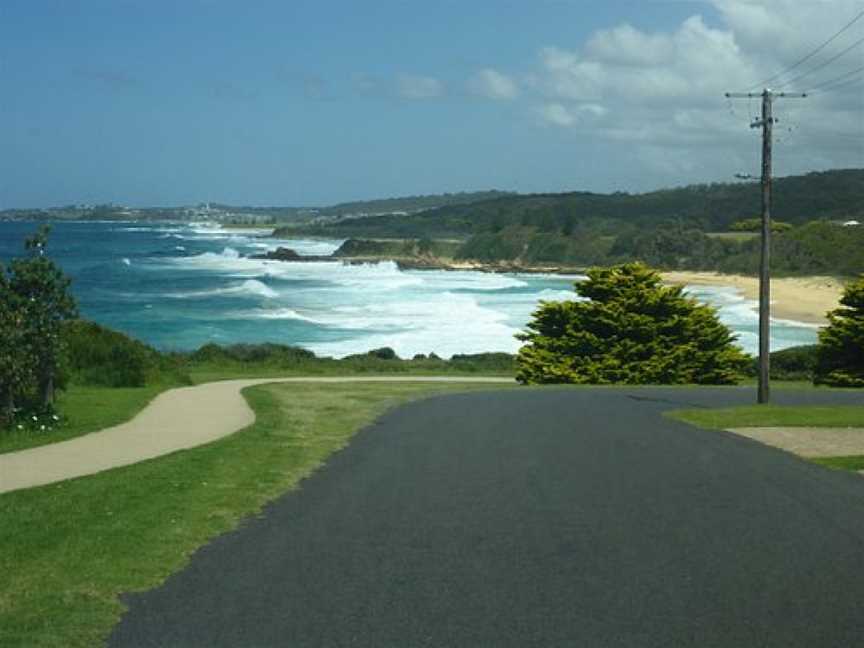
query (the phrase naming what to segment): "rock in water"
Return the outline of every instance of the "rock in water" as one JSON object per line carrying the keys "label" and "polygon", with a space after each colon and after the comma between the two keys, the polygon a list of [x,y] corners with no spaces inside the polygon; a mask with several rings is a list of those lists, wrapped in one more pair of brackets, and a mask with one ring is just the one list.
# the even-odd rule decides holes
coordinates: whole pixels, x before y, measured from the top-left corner
{"label": "rock in water", "polygon": [[302,259],[301,255],[292,249],[284,247],[278,247],[276,250],[267,252],[263,254],[252,255],[251,258],[258,259],[263,259],[285,261],[294,261]]}

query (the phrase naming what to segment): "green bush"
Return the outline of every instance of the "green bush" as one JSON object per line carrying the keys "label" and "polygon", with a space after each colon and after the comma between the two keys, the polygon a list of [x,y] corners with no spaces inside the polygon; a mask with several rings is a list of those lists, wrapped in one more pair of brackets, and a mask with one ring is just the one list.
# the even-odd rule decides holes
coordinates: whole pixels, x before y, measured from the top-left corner
{"label": "green bush", "polygon": [[187,356],[192,363],[208,363],[235,362],[251,364],[257,363],[283,366],[297,364],[317,359],[312,351],[299,347],[272,343],[252,344],[242,343],[224,346],[209,342]]}
{"label": "green bush", "polygon": [[[762,227],[762,219],[759,217],[736,221],[729,226],[729,230],[735,232],[760,232]],[[771,231],[775,233],[780,233],[791,230],[793,225],[781,221],[771,220]]]}
{"label": "green bush", "polygon": [[847,286],[840,300],[841,307],[829,313],[829,325],[820,331],[818,354],[814,379],[814,383],[842,387],[864,387],[864,274],[858,279]]}
{"label": "green bush", "polygon": [[487,353],[467,354],[457,354],[452,356],[450,361],[454,367],[459,369],[477,372],[490,371],[512,371],[515,367],[515,356],[511,354],[498,352],[485,352]]}
{"label": "green bush", "polygon": [[685,296],[681,287],[664,287],[658,274],[639,262],[587,271],[588,280],[576,284],[576,292],[588,301],[543,302],[528,325],[530,332],[516,336],[527,343],[517,355],[517,380],[523,383],[664,384],[680,383],[727,384],[736,382],[737,375],[746,369],[748,358],[733,345],[734,336],[718,319],[714,309]]}
{"label": "green bush", "polygon": [[139,387],[155,383],[178,384],[189,384],[191,380],[184,370],[184,359],[179,356],[161,353],[152,347],[124,334],[86,320],[71,320],[65,324],[62,334],[66,349],[63,370],[64,378],[77,384],[112,387]]}
{"label": "green bush", "polygon": [[113,387],[140,387],[157,380],[160,373],[161,358],[159,353],[153,348],[123,334],[106,328],[92,322],[81,320],[73,320],[66,323],[63,330],[63,336],[66,346],[66,356],[65,369],[70,381],[80,384]]}
{"label": "green bush", "polygon": [[[801,345],[770,353],[770,378],[776,380],[803,381],[809,381],[813,379],[815,369],[817,361],[818,345]],[[758,376],[758,358],[752,358],[746,374],[752,377]]]}

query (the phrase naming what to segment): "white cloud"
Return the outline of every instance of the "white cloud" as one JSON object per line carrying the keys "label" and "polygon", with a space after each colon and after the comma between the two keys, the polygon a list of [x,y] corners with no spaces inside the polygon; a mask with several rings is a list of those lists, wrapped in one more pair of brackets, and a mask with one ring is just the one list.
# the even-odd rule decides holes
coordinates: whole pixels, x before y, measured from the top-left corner
{"label": "white cloud", "polygon": [[674,43],[668,34],[644,34],[627,23],[610,30],[601,30],[594,34],[588,41],[585,47],[586,53],[593,58],[600,61],[643,67],[671,62],[674,55]]}
{"label": "white cloud", "polygon": [[[725,91],[760,90],[759,82],[796,62],[837,31],[861,10],[860,0],[802,1],[798,0],[710,0],[716,11],[713,21],[695,14],[668,31],[647,32],[627,23],[594,32],[585,42],[572,48],[546,47],[539,52],[539,61],[527,87],[534,93],[542,121],[558,127],[575,129],[610,142],[631,145],[634,160],[655,161],[657,168],[723,178],[735,166],[752,161],[751,151],[757,143],[747,123],[758,110],[759,99],[730,103],[722,97]],[[804,99],[777,99],[774,109],[782,122],[794,114],[795,129],[785,134],[789,141],[781,171],[794,172],[812,169],[814,164],[833,166],[862,166],[864,159],[864,98],[860,86]],[[863,19],[812,60],[770,83],[771,87],[799,91],[859,67],[864,46],[792,84],[793,77],[812,68],[864,36]]]}
{"label": "white cloud", "polygon": [[508,100],[516,98],[519,93],[519,88],[516,82],[508,76],[491,68],[481,69],[467,81],[468,90],[473,94],[495,100]]}
{"label": "white cloud", "polygon": [[558,102],[550,102],[541,106],[538,111],[542,119],[546,122],[560,126],[572,126],[578,124],[584,124],[589,120],[603,117],[608,113],[607,109],[597,104],[586,103],[584,104],[575,104],[568,106]]}
{"label": "white cloud", "polygon": [[401,98],[417,100],[437,98],[445,95],[445,87],[442,81],[436,78],[427,76],[407,75],[400,75],[397,80],[397,93]]}
{"label": "white cloud", "polygon": [[570,112],[567,107],[560,103],[556,102],[551,102],[540,107],[538,112],[545,121],[552,124],[560,126],[572,126],[576,121],[575,115]]}

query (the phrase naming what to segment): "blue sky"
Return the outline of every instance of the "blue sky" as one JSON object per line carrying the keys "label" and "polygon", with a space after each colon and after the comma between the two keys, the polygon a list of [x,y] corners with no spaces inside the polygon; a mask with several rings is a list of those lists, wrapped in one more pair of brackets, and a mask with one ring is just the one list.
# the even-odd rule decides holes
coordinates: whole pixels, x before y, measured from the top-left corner
{"label": "blue sky", "polygon": [[[859,0],[720,0],[681,2],[566,0],[304,2],[236,2],[225,0],[0,1],[0,208],[114,201],[134,205],[167,205],[214,201],[242,204],[319,205],[354,199],[496,188],[524,192],[577,190],[638,191],[702,181],[723,181],[758,168],[758,141],[747,125],[756,104],[723,100],[722,91],[743,89],[796,61],[845,25],[861,8]],[[777,174],[864,165],[864,99],[861,84],[851,83],[805,100],[779,106]],[[855,48],[803,80],[814,85],[855,71],[864,61],[864,48]],[[819,56],[780,81],[817,65],[864,35],[862,18]]]}

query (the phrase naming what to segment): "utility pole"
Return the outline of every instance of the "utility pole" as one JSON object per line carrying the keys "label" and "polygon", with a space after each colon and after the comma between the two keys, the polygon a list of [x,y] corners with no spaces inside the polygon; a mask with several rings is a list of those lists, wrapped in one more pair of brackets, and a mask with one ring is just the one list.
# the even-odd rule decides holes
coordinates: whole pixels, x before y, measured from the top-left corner
{"label": "utility pole", "polygon": [[761,118],[750,124],[751,128],[762,128],[761,221],[761,247],[759,289],[759,368],[757,402],[761,404],[770,402],[770,262],[771,210],[772,158],[772,145],[773,125],[776,121],[773,115],[773,100],[777,97],[807,97],[806,93],[775,93],[766,87],[761,94],[749,93],[725,93],[726,98],[750,98],[761,96],[762,100]]}

